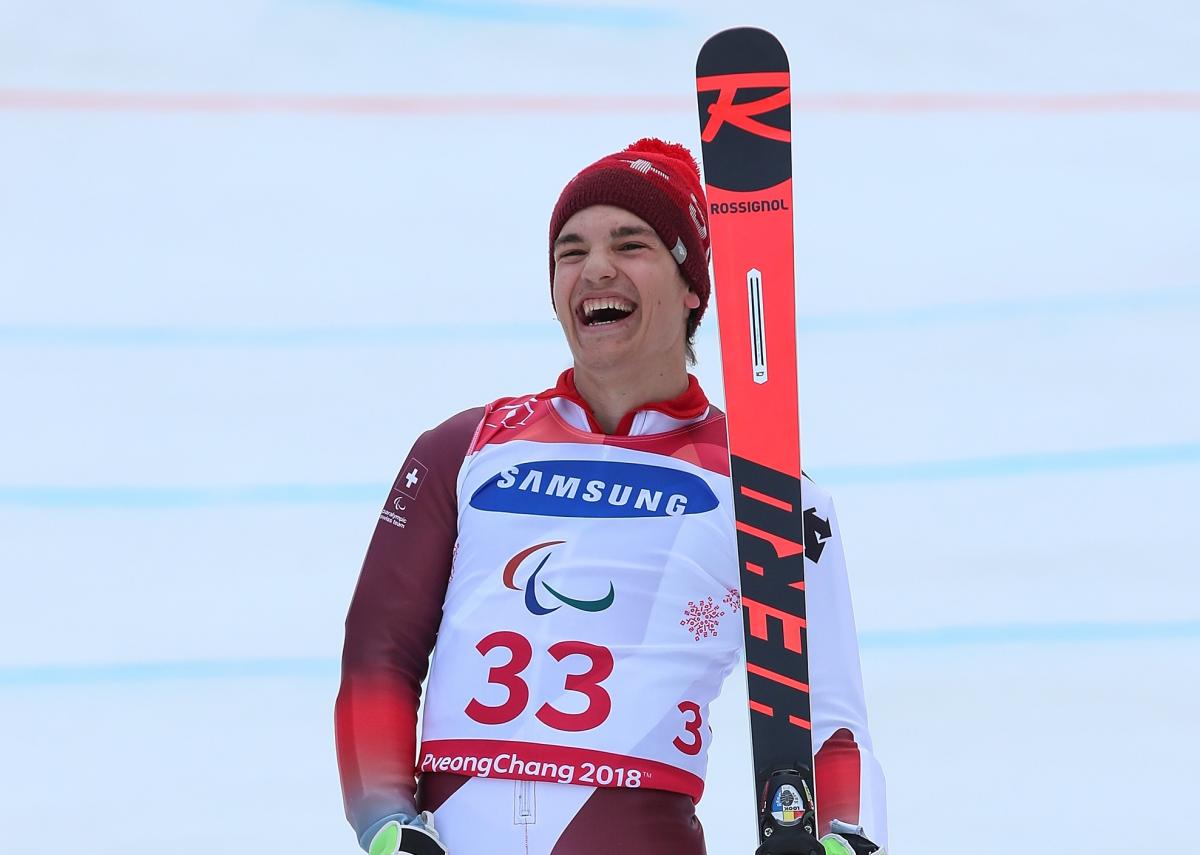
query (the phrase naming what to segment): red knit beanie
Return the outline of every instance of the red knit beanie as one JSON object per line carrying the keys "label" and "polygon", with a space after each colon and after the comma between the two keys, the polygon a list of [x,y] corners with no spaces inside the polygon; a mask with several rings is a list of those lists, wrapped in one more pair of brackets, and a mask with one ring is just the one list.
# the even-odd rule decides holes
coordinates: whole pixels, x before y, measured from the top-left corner
{"label": "red knit beanie", "polygon": [[550,277],[552,286],[555,269],[554,244],[566,222],[577,212],[594,205],[613,205],[635,214],[652,227],[675,259],[691,289],[700,299],[700,306],[691,313],[697,324],[707,305],[711,289],[708,269],[711,251],[705,208],[705,198],[696,160],[685,146],[645,137],[620,152],[609,155],[584,168],[564,188],[550,218]]}

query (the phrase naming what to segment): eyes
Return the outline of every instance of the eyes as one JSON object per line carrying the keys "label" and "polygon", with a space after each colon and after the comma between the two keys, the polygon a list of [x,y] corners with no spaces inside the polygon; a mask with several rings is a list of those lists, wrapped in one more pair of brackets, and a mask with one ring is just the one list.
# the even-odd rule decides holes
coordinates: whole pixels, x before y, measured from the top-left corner
{"label": "eyes", "polygon": [[[614,247],[616,251],[625,254],[635,253],[641,250],[649,250],[649,244],[636,240],[630,240],[619,243]],[[577,247],[569,249],[566,249],[557,256],[556,262],[570,261],[584,258],[587,254],[587,250]]]}

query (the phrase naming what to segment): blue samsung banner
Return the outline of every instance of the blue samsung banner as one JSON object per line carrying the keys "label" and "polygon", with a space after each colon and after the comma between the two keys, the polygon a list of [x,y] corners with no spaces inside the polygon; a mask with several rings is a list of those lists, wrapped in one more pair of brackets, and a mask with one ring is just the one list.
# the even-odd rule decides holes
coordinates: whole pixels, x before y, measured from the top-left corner
{"label": "blue samsung banner", "polygon": [[560,460],[522,463],[504,469],[477,489],[470,499],[470,506],[479,510],[543,516],[605,518],[664,517],[708,512],[717,507],[719,500],[703,479],[691,473],[659,466],[607,461]]}

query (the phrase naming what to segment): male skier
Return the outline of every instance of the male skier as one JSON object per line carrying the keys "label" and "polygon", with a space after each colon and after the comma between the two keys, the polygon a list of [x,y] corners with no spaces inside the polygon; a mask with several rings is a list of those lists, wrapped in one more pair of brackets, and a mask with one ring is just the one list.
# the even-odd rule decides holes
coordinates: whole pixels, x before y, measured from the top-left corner
{"label": "male skier", "polygon": [[[508,397],[458,414],[419,437],[398,475],[370,544],[346,622],[342,680],[334,717],[346,815],[371,855],[609,855],[705,855],[703,832],[693,809],[703,790],[709,744],[708,707],[737,663],[742,642],[738,567],[724,418],[687,370],[695,332],[710,298],[709,253],[703,192],[694,158],[681,146],[646,139],[586,167],[564,188],[550,219],[550,264],[552,301],[574,363],[546,392]],[[832,855],[875,853],[885,837],[884,787],[867,728],[855,631],[837,524],[829,496],[805,479],[804,502],[829,529],[806,553],[813,730],[823,841],[811,845]],[[421,683],[429,669],[419,753],[416,732]]]}

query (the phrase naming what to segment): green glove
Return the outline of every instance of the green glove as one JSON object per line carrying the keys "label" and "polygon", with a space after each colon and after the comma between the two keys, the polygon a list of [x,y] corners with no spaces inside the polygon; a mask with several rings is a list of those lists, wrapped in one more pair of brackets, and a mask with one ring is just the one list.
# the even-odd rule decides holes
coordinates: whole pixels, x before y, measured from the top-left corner
{"label": "green glove", "polygon": [[831,832],[822,837],[820,841],[824,849],[825,855],[886,855],[886,851],[865,837],[862,827],[834,820],[831,825]]}
{"label": "green glove", "polygon": [[446,855],[446,850],[433,824],[433,817],[429,812],[425,812],[416,817],[402,816],[403,821],[393,820],[386,823],[373,835],[368,851],[368,855]]}

